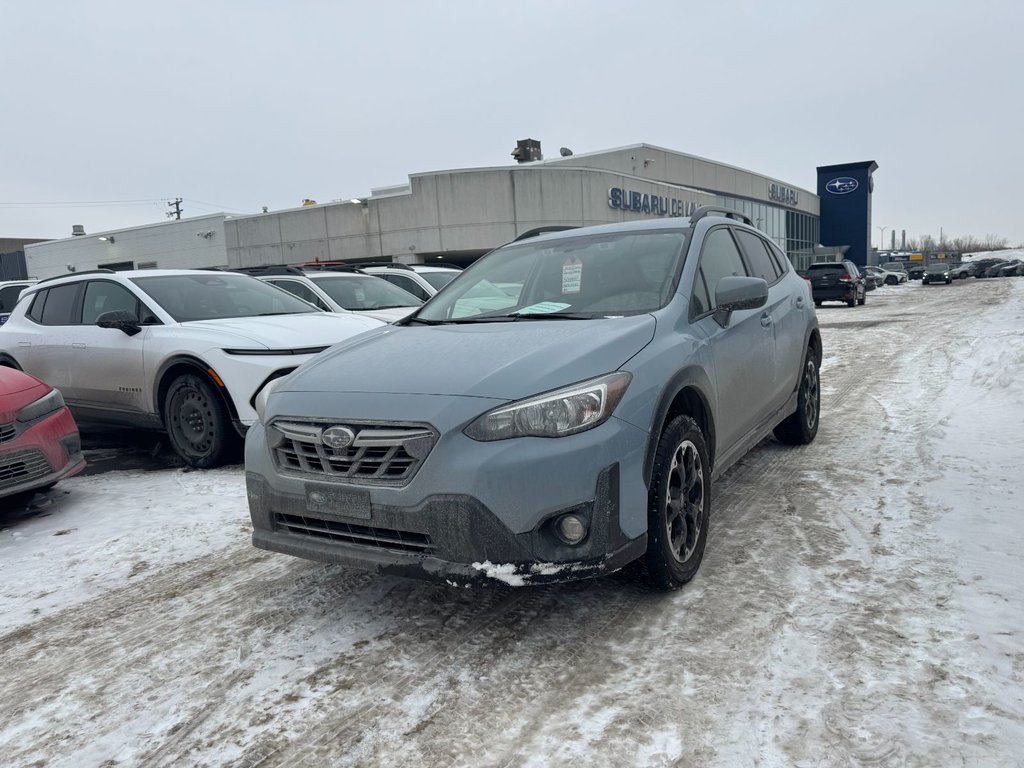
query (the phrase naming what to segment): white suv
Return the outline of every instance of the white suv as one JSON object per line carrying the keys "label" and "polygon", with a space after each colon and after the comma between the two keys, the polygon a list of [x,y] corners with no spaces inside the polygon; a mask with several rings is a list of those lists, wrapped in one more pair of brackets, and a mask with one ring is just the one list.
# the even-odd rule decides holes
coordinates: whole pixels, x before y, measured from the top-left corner
{"label": "white suv", "polygon": [[388,322],[393,322],[406,317],[422,305],[423,300],[379,277],[363,274],[361,270],[338,267],[325,270],[302,269],[288,266],[272,267],[247,268],[238,270],[283,289],[325,311],[360,314]]}
{"label": "white suv", "polygon": [[4,324],[17,302],[23,290],[39,282],[34,277],[21,280],[0,281],[0,325]]}
{"label": "white suv", "polygon": [[458,268],[428,265],[408,265],[395,262],[379,264],[357,265],[362,272],[380,277],[425,301],[436,293],[462,272]]}
{"label": "white suv", "polygon": [[356,315],[321,312],[290,294],[247,275],[205,270],[151,270],[116,272],[99,270],[44,280],[27,289],[0,334],[0,365],[21,369],[59,389],[79,421],[137,426],[165,429],[176,452],[192,467],[211,467],[229,460],[248,426],[255,422],[254,398],[268,382],[285,375],[332,344],[384,325],[380,320]]}

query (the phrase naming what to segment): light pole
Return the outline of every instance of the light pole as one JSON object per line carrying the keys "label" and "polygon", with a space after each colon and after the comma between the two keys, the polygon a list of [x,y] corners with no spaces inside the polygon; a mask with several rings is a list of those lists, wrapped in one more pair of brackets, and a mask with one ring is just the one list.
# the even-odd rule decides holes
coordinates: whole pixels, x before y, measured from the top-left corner
{"label": "light pole", "polygon": [[875,227],[881,230],[880,238],[880,242],[878,250],[880,251],[884,249],[884,232],[890,227],[884,226],[877,226]]}

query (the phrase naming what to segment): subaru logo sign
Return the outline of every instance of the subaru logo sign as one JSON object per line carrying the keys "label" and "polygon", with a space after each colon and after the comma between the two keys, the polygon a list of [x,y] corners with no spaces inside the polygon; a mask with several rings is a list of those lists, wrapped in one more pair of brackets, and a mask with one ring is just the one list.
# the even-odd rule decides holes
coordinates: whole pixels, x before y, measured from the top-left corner
{"label": "subaru logo sign", "polygon": [[826,182],[825,189],[832,194],[846,194],[852,192],[857,189],[859,185],[856,179],[849,177],[839,177]]}
{"label": "subaru logo sign", "polygon": [[321,436],[321,442],[326,446],[336,452],[342,451],[349,447],[353,442],[355,438],[355,433],[347,427],[341,426],[333,426],[324,430]]}

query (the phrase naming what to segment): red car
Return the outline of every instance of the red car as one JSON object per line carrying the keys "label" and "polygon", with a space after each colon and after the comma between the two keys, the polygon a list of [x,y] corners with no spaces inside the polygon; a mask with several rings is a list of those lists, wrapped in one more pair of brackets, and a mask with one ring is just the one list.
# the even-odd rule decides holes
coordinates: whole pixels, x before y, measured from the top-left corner
{"label": "red car", "polygon": [[0,498],[51,486],[61,479],[79,473],[85,466],[78,429],[59,391],[32,376],[12,368],[0,367]]}

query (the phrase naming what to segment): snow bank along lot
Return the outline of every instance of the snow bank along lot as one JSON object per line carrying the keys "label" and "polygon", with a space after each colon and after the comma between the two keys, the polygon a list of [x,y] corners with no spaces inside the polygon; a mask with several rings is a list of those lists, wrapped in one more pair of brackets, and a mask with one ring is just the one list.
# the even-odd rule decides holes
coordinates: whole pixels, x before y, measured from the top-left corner
{"label": "snow bank along lot", "polygon": [[1024,545],[1024,278],[878,288],[863,308],[825,307],[818,312],[825,346],[822,428],[815,444],[795,450],[766,440],[715,487],[711,535],[702,571],[687,588],[670,595],[643,592],[625,577],[526,589],[461,590],[306,562],[251,549],[242,468],[113,472],[71,479],[37,500],[37,510],[0,511],[0,763],[4,766],[203,766],[354,765],[1015,766],[1024,763],[1024,604],[1020,599]]}

